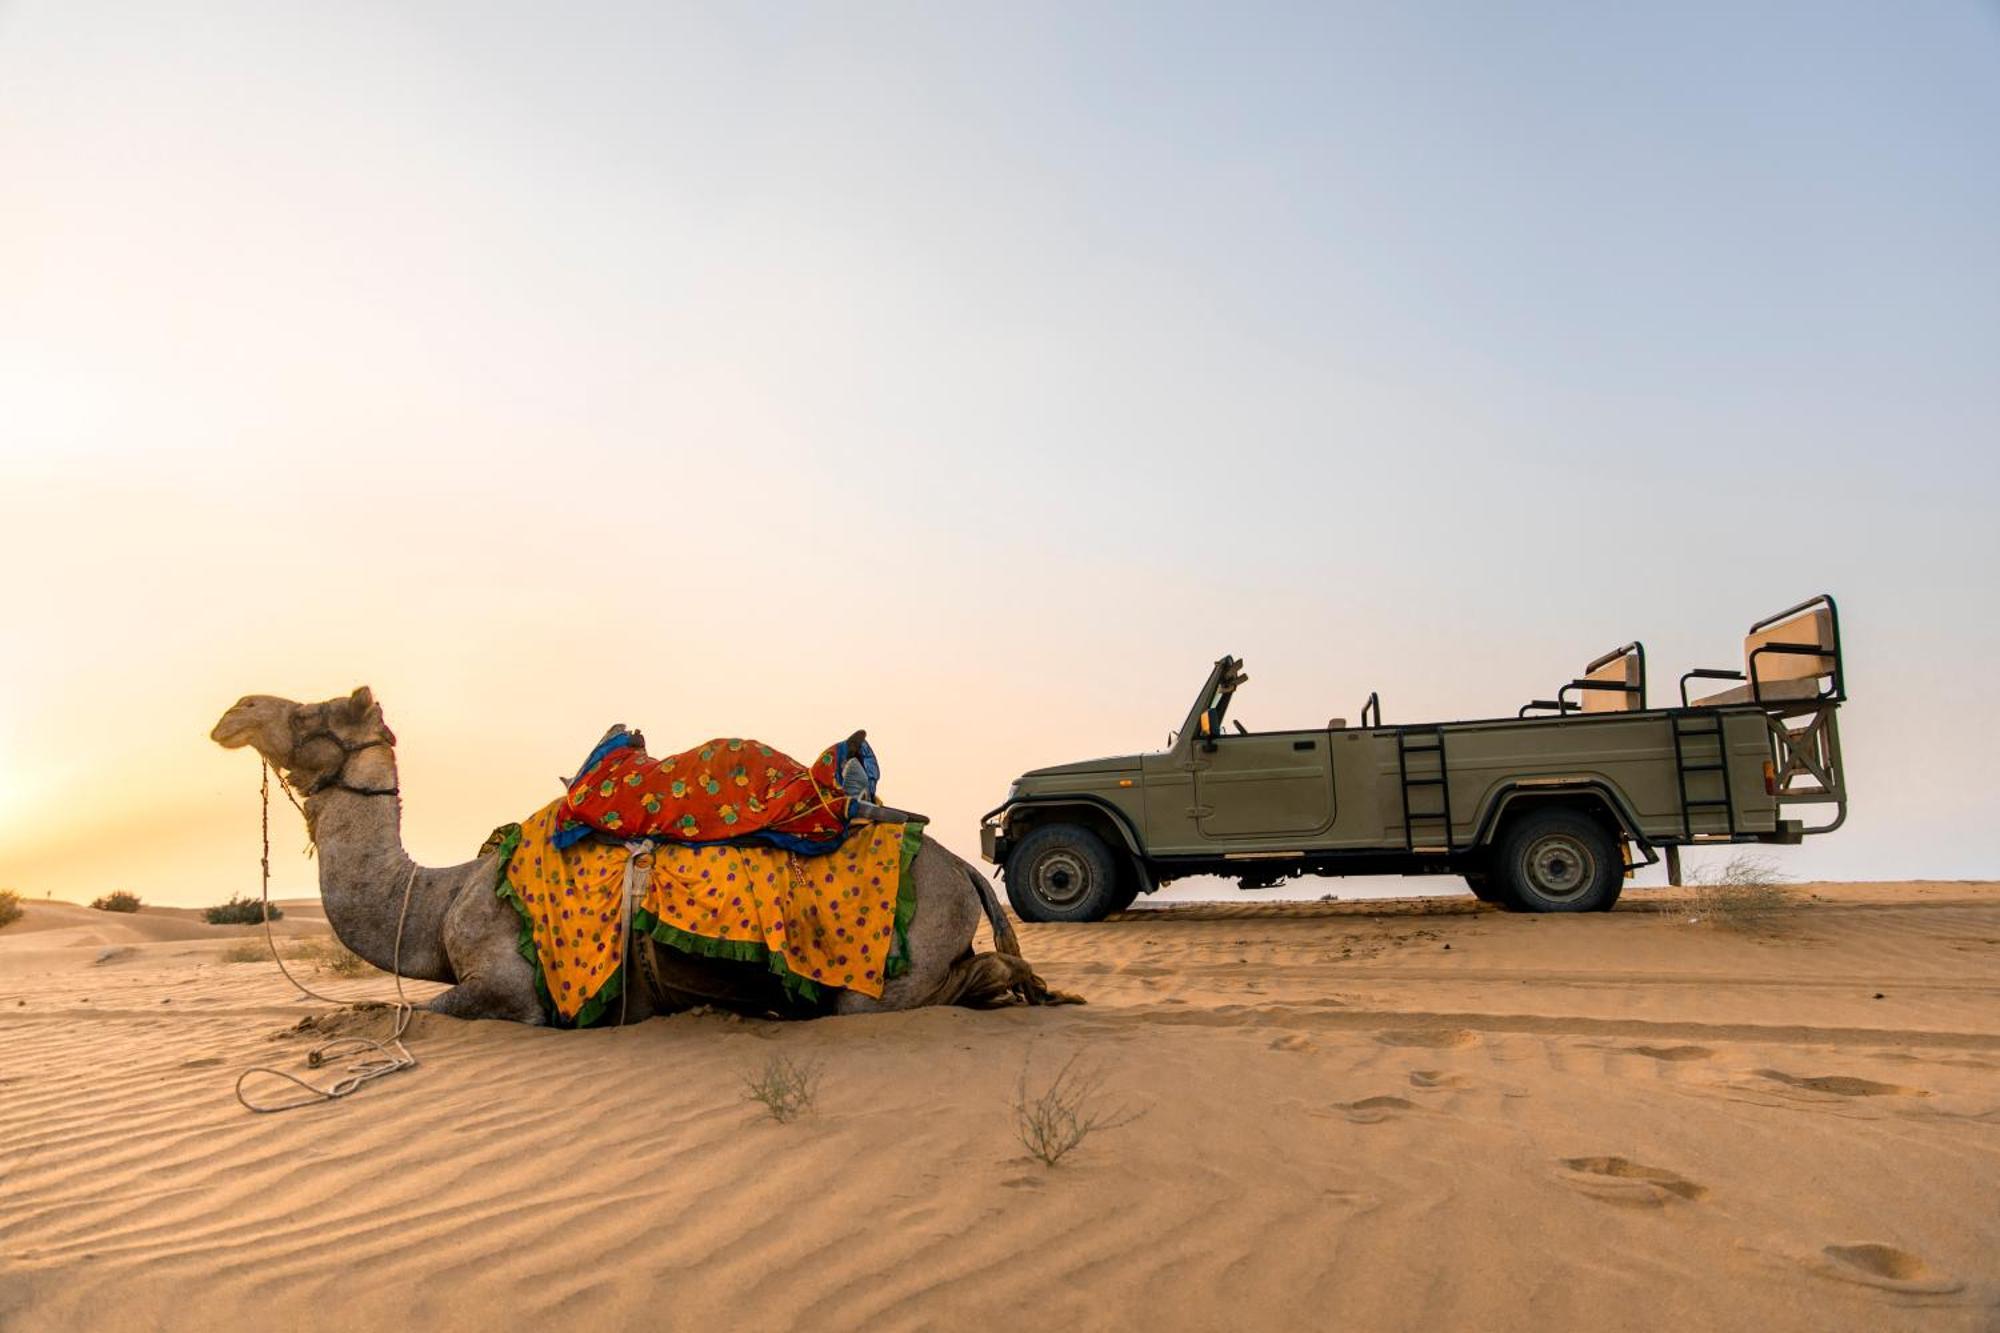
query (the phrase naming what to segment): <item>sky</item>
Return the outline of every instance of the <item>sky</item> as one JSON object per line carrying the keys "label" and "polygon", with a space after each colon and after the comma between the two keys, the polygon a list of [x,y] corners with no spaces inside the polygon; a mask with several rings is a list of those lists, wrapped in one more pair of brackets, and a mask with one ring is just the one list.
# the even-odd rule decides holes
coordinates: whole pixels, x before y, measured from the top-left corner
{"label": "sky", "polygon": [[[1254,678],[1235,708],[1252,727],[1315,726],[1380,690],[1389,723],[1509,713],[1621,641],[1646,641],[1657,700],[1686,667],[1735,665],[1750,621],[1821,591],[1840,598],[1852,702],[1841,713],[1853,810],[1844,830],[1774,856],[1798,878],[1992,877],[2000,558],[2000,8],[1987,4],[591,4],[0,4],[0,887],[81,900],[117,888],[188,906],[257,890],[257,764],[206,740],[215,718],[245,692],[315,700],[371,684],[399,736],[407,845],[428,863],[469,859],[490,829],[538,809],[611,721],[644,727],[657,750],[743,733],[804,755],[864,725],[884,758],[884,799],[929,813],[947,844],[975,852],[977,818],[1026,767],[1160,746],[1220,654],[1247,657]],[[311,891],[297,818],[278,808],[275,892]]]}

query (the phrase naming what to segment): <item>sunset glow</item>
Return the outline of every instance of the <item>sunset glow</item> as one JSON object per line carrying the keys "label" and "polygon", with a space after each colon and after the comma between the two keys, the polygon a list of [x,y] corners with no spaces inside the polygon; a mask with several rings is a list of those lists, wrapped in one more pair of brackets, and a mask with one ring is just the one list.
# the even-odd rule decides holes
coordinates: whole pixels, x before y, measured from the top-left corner
{"label": "sunset glow", "polygon": [[[555,13],[329,8],[274,12],[24,5],[0,11],[0,167],[30,205],[0,211],[0,547],[15,574],[6,657],[0,884],[85,898],[114,886],[185,904],[252,887],[254,766],[205,740],[216,714],[246,690],[315,699],[371,683],[400,735],[411,846],[435,860],[468,856],[493,825],[526,814],[610,721],[643,725],[664,744],[741,731],[804,750],[865,724],[884,754],[888,790],[969,849],[976,819],[1026,766],[1159,743],[1218,654],[1245,655],[1257,676],[1245,713],[1272,726],[1353,713],[1378,689],[1391,721],[1508,712],[1611,644],[1643,636],[1661,677],[1730,659],[1749,619],[1823,589],[1843,599],[1855,701],[1844,717],[1856,812],[1840,839],[1787,854],[1798,873],[1966,875],[1990,867],[1980,825],[1992,782],[1952,771],[1959,738],[1994,725],[1990,692],[1950,692],[1954,671],[2000,650],[1991,618],[1962,610],[1991,591],[1997,395],[1992,81],[1967,74],[1995,33],[1977,10],[1929,16],[1931,76],[1872,63],[1869,38],[1731,21],[1731,43],[1600,14],[1523,57],[1541,74],[1503,78],[1409,11],[1351,49],[1311,18],[1210,41],[1199,11],[1066,39],[988,12],[949,27],[826,8],[780,18],[630,8],[579,37]],[[1227,97],[1182,76],[1195,49],[1233,69]],[[1433,90],[1410,117],[1362,113],[1411,85]],[[310,892],[311,865],[286,858],[283,890]],[[1881,93],[1864,111],[1841,91],[1863,76]],[[1698,57],[1699,82],[1643,73]],[[1494,128],[1493,105],[1540,134]]]}

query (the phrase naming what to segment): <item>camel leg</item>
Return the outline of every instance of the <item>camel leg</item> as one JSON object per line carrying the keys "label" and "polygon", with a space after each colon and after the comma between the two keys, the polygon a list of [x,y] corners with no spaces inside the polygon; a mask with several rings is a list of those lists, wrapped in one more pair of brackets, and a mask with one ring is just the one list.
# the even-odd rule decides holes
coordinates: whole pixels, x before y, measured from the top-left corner
{"label": "camel leg", "polygon": [[531,964],[518,951],[520,920],[513,907],[491,892],[470,888],[461,892],[446,913],[442,932],[443,946],[457,984],[422,1007],[431,1011],[463,1018],[504,1019],[535,1025],[545,1022]]}

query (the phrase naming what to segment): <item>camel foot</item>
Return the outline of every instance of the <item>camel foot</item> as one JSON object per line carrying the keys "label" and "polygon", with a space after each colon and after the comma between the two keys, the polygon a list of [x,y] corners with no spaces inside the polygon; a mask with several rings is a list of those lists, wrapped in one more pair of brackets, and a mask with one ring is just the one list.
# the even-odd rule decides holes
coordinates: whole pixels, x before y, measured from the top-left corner
{"label": "camel foot", "polygon": [[480,1020],[485,1019],[512,1021],[532,1026],[544,1025],[547,1021],[537,1000],[508,994],[495,994],[488,990],[462,983],[417,1006],[418,1010],[464,1019]]}
{"label": "camel foot", "polygon": [[1081,997],[1054,990],[1044,983],[1026,960],[1012,953],[988,952],[967,955],[955,964],[942,983],[936,1003],[978,1008],[1022,1002],[1032,1005],[1084,1003]]}

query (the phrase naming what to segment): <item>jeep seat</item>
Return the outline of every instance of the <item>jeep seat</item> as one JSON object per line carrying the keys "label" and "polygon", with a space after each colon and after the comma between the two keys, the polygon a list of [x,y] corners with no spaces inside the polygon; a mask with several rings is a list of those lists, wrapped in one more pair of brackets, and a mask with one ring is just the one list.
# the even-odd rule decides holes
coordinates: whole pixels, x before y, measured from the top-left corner
{"label": "jeep seat", "polygon": [[1584,684],[1579,689],[1581,712],[1588,713],[1637,711],[1644,708],[1644,651],[1636,642],[1595,661],[1581,679]]}
{"label": "jeep seat", "polygon": [[1517,715],[1526,718],[1531,712],[1548,711],[1562,716],[1573,712],[1592,713],[1643,711],[1646,707],[1646,665],[1643,644],[1635,641],[1612,650],[1591,661],[1582,675],[1563,686],[1554,699],[1536,699],[1522,706]]}
{"label": "jeep seat", "polygon": [[1712,679],[1737,679],[1744,683],[1689,702],[1693,707],[1713,707],[1752,702],[1792,702],[1839,695],[1841,684],[1840,655],[1837,622],[1830,600],[1821,598],[1753,627],[1744,640],[1744,671],[1689,673]]}

